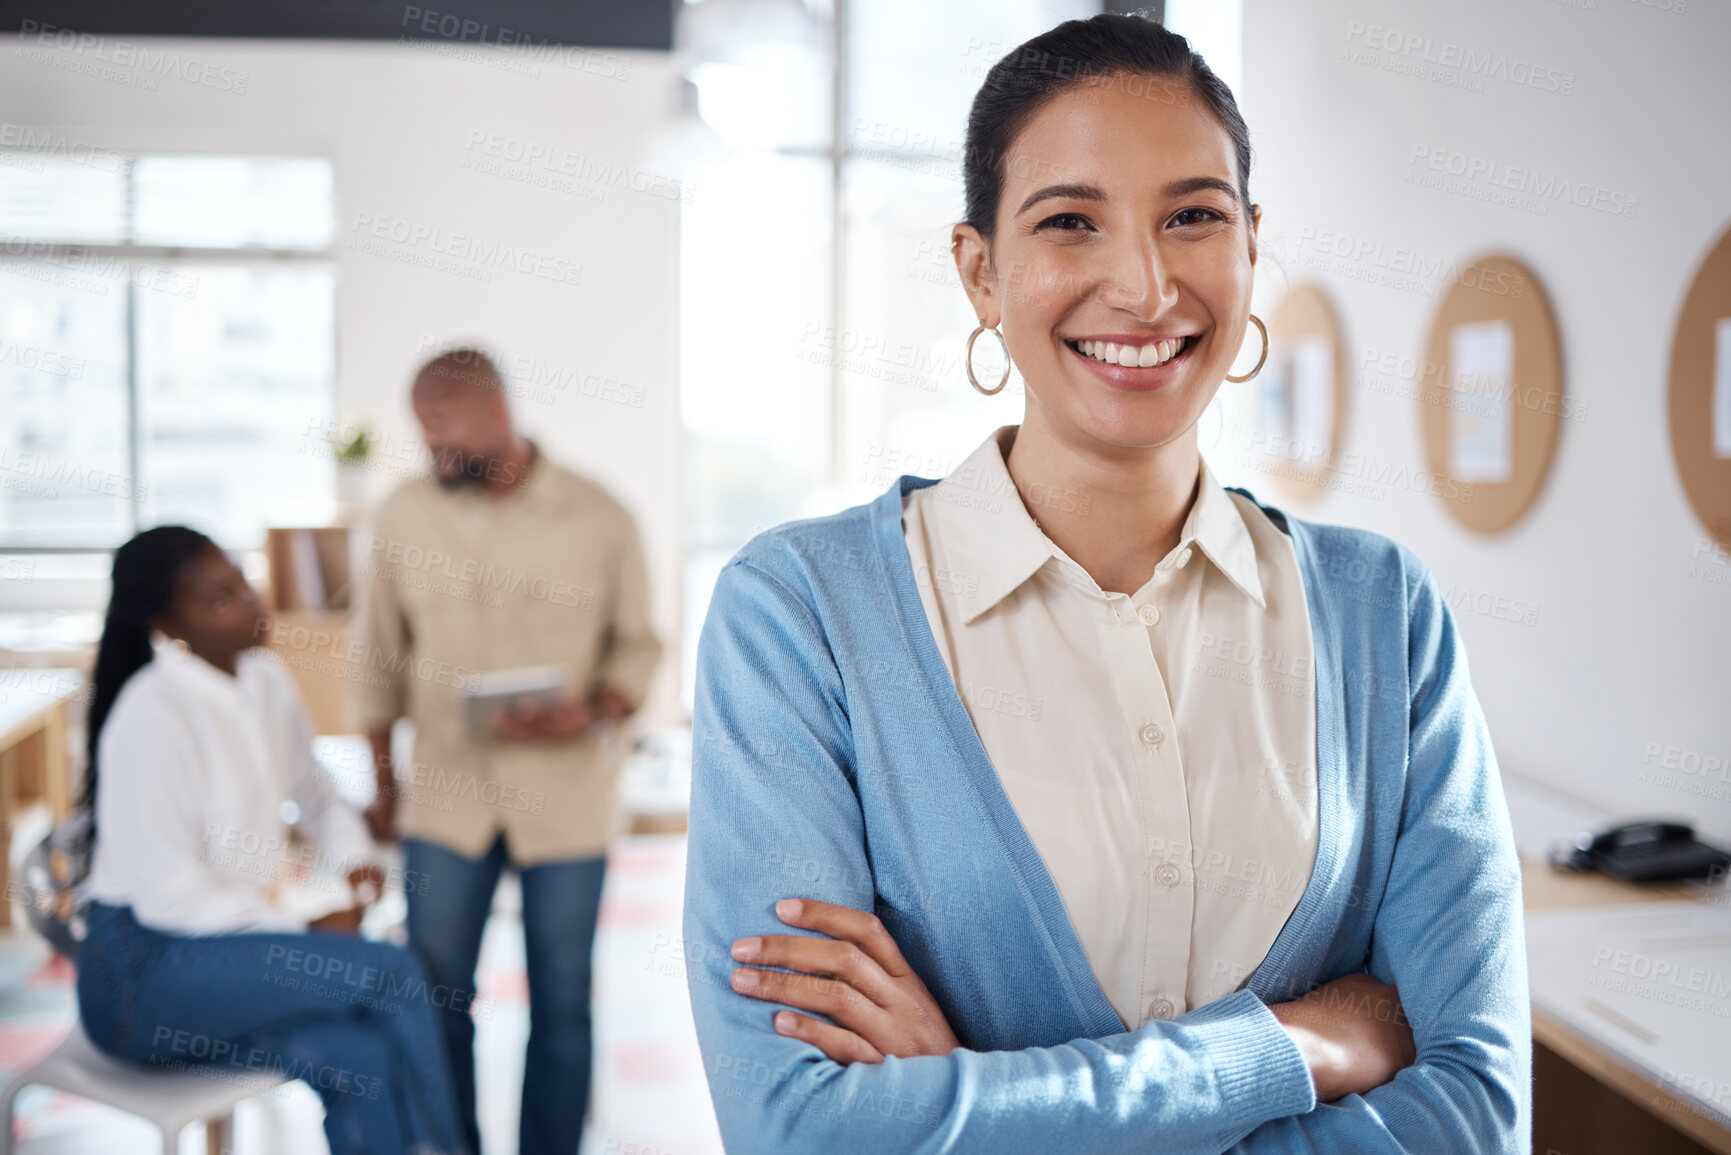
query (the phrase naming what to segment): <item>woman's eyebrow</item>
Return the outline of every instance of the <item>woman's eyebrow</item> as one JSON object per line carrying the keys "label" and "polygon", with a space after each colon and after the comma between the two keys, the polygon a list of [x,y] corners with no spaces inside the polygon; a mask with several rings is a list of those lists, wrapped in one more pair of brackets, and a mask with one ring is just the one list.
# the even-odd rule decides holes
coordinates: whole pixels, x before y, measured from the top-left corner
{"label": "woman's eyebrow", "polygon": [[1047,186],[1038,190],[1029,196],[1016,211],[1018,215],[1043,200],[1059,198],[1092,201],[1104,201],[1108,199],[1104,190],[1095,185],[1067,183]]}
{"label": "woman's eyebrow", "polygon": [[1169,183],[1163,191],[1163,195],[1170,197],[1179,197],[1207,189],[1219,191],[1230,197],[1236,202],[1238,198],[1238,190],[1232,183],[1217,177],[1193,177]]}
{"label": "woman's eyebrow", "polygon": [[[1017,209],[1018,215],[1044,200],[1060,198],[1100,202],[1109,199],[1105,191],[1096,185],[1074,183],[1048,185],[1031,194]],[[1180,197],[1204,190],[1215,190],[1227,195],[1235,202],[1239,199],[1236,187],[1228,181],[1217,177],[1200,176],[1178,180],[1168,184],[1162,191],[1164,197]]]}

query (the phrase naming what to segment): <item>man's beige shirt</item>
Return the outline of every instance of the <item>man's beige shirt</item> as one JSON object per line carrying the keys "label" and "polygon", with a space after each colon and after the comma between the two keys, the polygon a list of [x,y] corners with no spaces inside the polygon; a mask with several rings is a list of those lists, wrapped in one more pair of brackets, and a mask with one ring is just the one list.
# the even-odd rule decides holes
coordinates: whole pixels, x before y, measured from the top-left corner
{"label": "man's beige shirt", "polygon": [[[1181,1015],[1240,988],[1264,958],[1300,898],[1313,866],[1317,835],[1315,703],[1311,632],[1302,580],[1292,543],[1255,504],[1223,489],[1205,464],[1179,543],[1133,595],[1107,591],[1040,530],[1018,493],[1004,461],[1018,428],[998,429],[949,477],[904,498],[904,536],[932,634],[1005,791],[1051,875],[1102,990],[1128,1028]],[[1046,491],[1037,500],[1084,512],[1087,495]]]}
{"label": "man's beige shirt", "polygon": [[504,831],[512,860],[524,865],[603,854],[616,817],[616,780],[625,742],[616,730],[570,742],[529,744],[470,734],[458,694],[464,678],[482,672],[554,663],[572,667],[580,695],[611,685],[635,705],[644,698],[662,649],[649,623],[645,567],[635,523],[607,491],[538,454],[523,484],[500,496],[478,488],[444,490],[430,479],[405,483],[378,510],[366,560],[360,569],[357,638],[364,646],[363,678],[357,681],[356,718],[370,732],[406,715],[416,726],[411,767],[398,769],[400,831],[476,858]]}

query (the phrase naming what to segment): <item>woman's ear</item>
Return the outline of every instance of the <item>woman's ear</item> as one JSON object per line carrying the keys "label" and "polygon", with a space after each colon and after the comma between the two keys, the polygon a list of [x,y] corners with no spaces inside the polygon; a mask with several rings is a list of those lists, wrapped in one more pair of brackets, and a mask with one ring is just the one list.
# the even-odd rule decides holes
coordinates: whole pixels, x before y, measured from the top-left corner
{"label": "woman's ear", "polygon": [[952,228],[952,253],[964,290],[967,294],[978,318],[988,327],[996,327],[1000,322],[999,309],[990,258],[990,244],[972,225],[959,223]]}
{"label": "woman's ear", "polygon": [[1252,204],[1250,209],[1252,222],[1249,238],[1249,254],[1252,265],[1254,265],[1258,251],[1258,243],[1259,229],[1262,212],[1262,207],[1258,204]]}

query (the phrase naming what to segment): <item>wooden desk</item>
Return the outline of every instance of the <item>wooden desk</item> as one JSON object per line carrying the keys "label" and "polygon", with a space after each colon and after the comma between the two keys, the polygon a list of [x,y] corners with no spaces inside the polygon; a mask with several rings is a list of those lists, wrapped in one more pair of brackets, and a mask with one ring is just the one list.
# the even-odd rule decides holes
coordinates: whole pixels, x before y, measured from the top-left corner
{"label": "wooden desk", "polygon": [[0,927],[11,925],[9,861],[4,849],[9,847],[13,822],[22,809],[40,802],[46,803],[55,824],[67,817],[71,809],[71,787],[66,743],[67,705],[83,691],[84,677],[75,669],[14,667],[0,670],[0,840],[0,923]]}
{"label": "wooden desk", "polygon": [[[1731,1155],[1731,1132],[1553,1017],[1534,1010],[1534,1155],[1553,1151],[1587,1155],[1597,1152],[1650,1155],[1708,1152]],[[1526,910],[1534,911],[1697,898],[1697,893],[1679,884],[1633,885],[1600,875],[1559,873],[1545,864],[1523,861],[1523,886]]]}

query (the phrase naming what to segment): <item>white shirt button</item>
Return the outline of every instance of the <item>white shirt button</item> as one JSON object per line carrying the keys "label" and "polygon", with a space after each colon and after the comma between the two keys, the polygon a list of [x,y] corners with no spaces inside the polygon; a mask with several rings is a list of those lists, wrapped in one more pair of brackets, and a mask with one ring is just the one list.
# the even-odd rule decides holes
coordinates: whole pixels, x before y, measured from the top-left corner
{"label": "white shirt button", "polygon": [[1180,568],[1185,567],[1191,559],[1192,555],[1192,549],[1187,545],[1179,554],[1176,560],[1176,565]]}
{"label": "white shirt button", "polygon": [[1150,723],[1141,728],[1140,733],[1141,740],[1146,744],[1157,747],[1163,742],[1165,734],[1163,729],[1157,724]]}
{"label": "white shirt button", "polygon": [[1150,1016],[1156,1020],[1168,1021],[1174,1018],[1176,1009],[1173,1003],[1169,999],[1159,998],[1150,1006]]}
{"label": "white shirt button", "polygon": [[1172,862],[1161,863],[1154,874],[1159,886],[1169,889],[1177,885],[1181,880],[1181,870]]}
{"label": "white shirt button", "polygon": [[1159,622],[1160,612],[1156,606],[1149,604],[1141,607],[1137,614],[1144,625],[1153,626]]}

